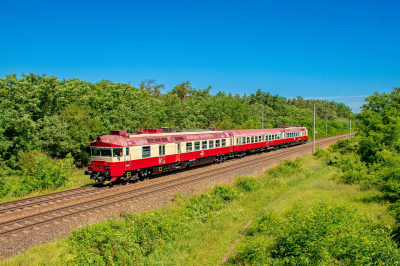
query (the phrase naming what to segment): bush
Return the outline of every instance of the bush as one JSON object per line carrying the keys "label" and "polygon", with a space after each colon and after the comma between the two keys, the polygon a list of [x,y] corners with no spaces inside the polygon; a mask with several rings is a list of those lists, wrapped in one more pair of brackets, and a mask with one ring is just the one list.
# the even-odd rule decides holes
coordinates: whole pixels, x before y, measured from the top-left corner
{"label": "bush", "polygon": [[365,184],[365,185],[369,185],[374,182],[372,182],[372,176],[368,175],[368,169],[366,165],[361,161],[359,156],[354,154],[350,155],[342,155],[337,162],[337,166],[342,169],[344,173],[343,178],[344,182],[347,183],[357,183],[361,182]]}
{"label": "bush", "polygon": [[311,210],[296,202],[284,215],[282,222],[269,213],[264,213],[254,221],[253,227],[248,229],[251,233],[246,238],[245,242],[240,244],[237,254],[229,261],[235,264],[277,264],[300,265],[330,265],[334,264],[355,265],[378,264],[392,265],[400,260],[400,254],[396,244],[391,239],[389,231],[378,226],[371,218],[358,214],[355,210],[344,205],[328,205],[324,203],[317,204]]}
{"label": "bush", "polygon": [[68,180],[69,176],[75,168],[72,157],[69,153],[65,159],[59,160],[49,158],[46,154],[36,151],[33,151],[24,153],[19,156],[19,163],[23,173],[21,183],[12,193],[19,195],[26,194],[34,190],[52,188],[54,189],[63,186]]}
{"label": "bush", "polygon": [[261,187],[261,185],[256,179],[249,177],[238,177],[236,178],[237,182],[237,186],[245,191],[253,191]]}
{"label": "bush", "polygon": [[287,174],[285,175],[291,174],[299,170],[301,166],[301,158],[297,157],[294,161],[290,160],[285,160],[285,162],[280,164],[274,168],[272,169],[270,173],[274,175],[278,175]]}
{"label": "bush", "polygon": [[316,158],[320,159],[321,158],[329,156],[329,152],[323,149],[321,149],[317,147],[317,148],[314,154]]}
{"label": "bush", "polygon": [[212,194],[218,197],[224,201],[228,201],[236,199],[239,197],[238,193],[232,186],[228,186],[220,185],[216,184],[218,185],[215,185],[212,191]]}
{"label": "bush", "polygon": [[[73,234],[68,238],[67,243],[68,247],[59,258],[58,264],[65,265],[148,265],[147,258],[150,253],[154,252],[156,248],[160,247],[168,242],[173,240],[179,235],[185,235],[189,229],[191,222],[197,223],[209,221],[220,215],[220,211],[226,203],[223,201],[229,201],[239,197],[239,195],[235,188],[228,186],[216,185],[210,193],[191,196],[187,202],[175,209],[169,214],[156,211],[144,212],[140,214],[130,213],[120,215],[126,218],[117,220],[113,219],[101,223],[83,227],[84,228],[74,230]],[[176,194],[175,199],[180,201],[181,195]]]}
{"label": "bush", "polygon": [[4,197],[6,195],[7,195],[10,190],[10,187],[6,183],[3,177],[0,172],[0,199]]}

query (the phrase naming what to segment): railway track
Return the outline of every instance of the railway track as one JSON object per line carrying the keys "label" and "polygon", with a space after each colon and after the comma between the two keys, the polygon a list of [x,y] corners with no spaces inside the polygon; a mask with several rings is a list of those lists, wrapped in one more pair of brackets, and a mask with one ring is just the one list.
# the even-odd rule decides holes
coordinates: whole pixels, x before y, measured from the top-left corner
{"label": "railway track", "polygon": [[[28,198],[9,202],[0,204],[0,217],[3,215],[11,215],[15,212],[21,212],[25,210],[29,210],[36,209],[47,206],[54,203],[66,202],[68,199],[72,198],[87,197],[91,195],[102,193],[105,187],[93,187],[83,187],[64,191],[52,193],[35,197]],[[339,136],[335,136],[317,140],[318,141],[329,141],[333,138],[337,138]],[[172,172],[160,175],[160,177],[170,175],[176,174],[178,172]],[[244,158],[251,158],[260,154],[261,153],[255,153]],[[185,171],[191,171],[197,169],[198,167],[182,170]],[[310,142],[304,145],[310,145]],[[320,146],[323,143],[319,142]],[[293,148],[297,146],[291,147]]]}
{"label": "railway track", "polygon": [[[230,174],[241,171],[244,167],[248,168],[250,167],[255,168],[261,165],[265,165],[265,161],[274,162],[284,159],[291,155],[310,148],[311,143],[308,144],[295,146],[290,149],[280,150],[280,153],[268,153],[267,156],[258,156],[255,154],[254,156],[244,157],[248,160],[238,159],[238,163],[226,165],[222,164],[220,168],[211,172],[200,173],[171,180],[166,182],[134,189],[119,193],[117,198],[110,195],[72,205],[51,210],[0,223],[0,238],[4,238],[8,236],[15,236],[19,234],[26,234],[31,232],[31,230],[40,230],[41,226],[50,226],[51,223],[56,224],[76,216],[86,216],[87,213],[92,211],[100,213],[102,208],[107,208],[114,205],[129,204],[133,201],[145,197],[154,196],[160,193],[164,193],[170,190],[176,189],[180,187],[184,187],[200,181],[209,181],[213,179],[218,179],[225,174],[229,172]],[[322,145],[332,143],[338,139],[345,137],[342,135],[319,140],[317,144]],[[65,195],[60,194],[54,199],[59,199],[80,193],[78,189],[70,191],[73,194]],[[42,201],[43,202],[51,200],[50,198]],[[264,155],[266,154],[260,153],[258,155]],[[35,198],[39,200],[40,196]]]}

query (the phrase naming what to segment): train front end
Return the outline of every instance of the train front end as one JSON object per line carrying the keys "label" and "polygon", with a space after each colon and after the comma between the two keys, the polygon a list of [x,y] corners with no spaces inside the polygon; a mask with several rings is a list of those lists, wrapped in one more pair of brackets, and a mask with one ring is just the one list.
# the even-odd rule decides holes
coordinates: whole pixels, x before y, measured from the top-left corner
{"label": "train front end", "polygon": [[[127,149],[126,144],[125,138],[119,135],[113,134],[113,130],[110,135],[100,136],[90,143],[91,153],[91,163],[87,165],[88,169],[85,173],[86,175],[90,175],[90,179],[91,179],[93,183],[103,184],[106,185],[116,181],[124,175],[124,166],[127,159],[123,151]],[[126,134],[126,130],[124,133]]]}

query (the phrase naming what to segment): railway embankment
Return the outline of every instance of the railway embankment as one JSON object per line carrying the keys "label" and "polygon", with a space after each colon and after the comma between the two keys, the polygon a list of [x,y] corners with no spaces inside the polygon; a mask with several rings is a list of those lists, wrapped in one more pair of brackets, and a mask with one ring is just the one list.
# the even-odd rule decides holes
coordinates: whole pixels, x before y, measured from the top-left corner
{"label": "railway embankment", "polygon": [[[109,205],[118,211],[113,215],[121,218],[121,206],[128,213],[134,205],[136,213],[163,205],[154,211],[123,215],[122,219],[118,218],[77,229],[66,239],[39,246],[15,257],[2,262],[9,265],[62,262],[69,261],[73,264],[84,264],[90,261],[97,264],[107,263],[128,264],[139,262],[146,264],[155,264],[165,262],[183,265],[187,264],[216,265],[223,262],[228,264],[247,256],[243,251],[252,241],[250,236],[244,228],[246,224],[253,228],[252,224],[258,225],[265,212],[270,212],[280,219],[285,220],[286,211],[300,204],[306,207],[311,207],[322,202],[329,202],[328,208],[338,208],[346,203],[350,209],[356,209],[360,215],[371,215],[385,230],[394,221],[383,206],[367,199],[379,197],[379,191],[362,191],[358,185],[347,185],[340,181],[342,173],[339,168],[327,165],[324,159],[317,160],[309,156],[295,160],[296,157],[309,153],[309,149],[303,153],[297,150],[290,156],[285,157],[294,159],[272,169],[260,172],[267,164],[271,167],[283,161],[284,157],[274,160],[279,157],[279,152],[257,155],[252,158],[253,164],[248,162],[250,169],[244,170],[242,166],[227,163],[214,166],[233,168],[245,175],[259,171],[254,178],[235,178],[230,185],[226,185],[232,177],[226,177],[222,174],[228,170],[216,171],[206,179],[201,179],[199,174],[196,186],[188,186],[175,180],[178,187],[163,189],[159,186],[160,194],[153,194],[152,200],[145,196],[117,204]],[[88,212],[53,220],[52,231],[65,220],[70,224],[88,217],[96,221],[92,212]],[[6,237],[9,241],[18,240],[20,232]],[[29,243],[29,238],[33,233],[25,228],[25,241]],[[96,213],[101,215],[107,212],[107,208],[99,208]],[[45,232],[51,226],[37,227],[41,230],[31,230]],[[209,184],[226,184],[211,188]],[[264,243],[272,242],[273,237],[264,241]],[[176,194],[177,188],[181,188],[181,193]],[[165,203],[172,199],[172,203],[165,205]]]}

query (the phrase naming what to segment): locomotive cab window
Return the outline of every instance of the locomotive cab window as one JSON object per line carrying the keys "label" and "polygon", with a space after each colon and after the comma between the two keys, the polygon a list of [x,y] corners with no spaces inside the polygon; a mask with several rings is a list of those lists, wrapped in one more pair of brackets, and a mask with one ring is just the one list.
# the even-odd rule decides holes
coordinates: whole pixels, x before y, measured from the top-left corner
{"label": "locomotive cab window", "polygon": [[95,156],[96,157],[100,156],[100,149],[98,148],[91,148],[91,156]]}
{"label": "locomotive cab window", "polygon": [[194,143],[194,150],[196,151],[200,150],[200,142],[198,141]]}
{"label": "locomotive cab window", "polygon": [[215,148],[214,147],[214,140],[210,140],[209,143],[209,149]]}
{"label": "locomotive cab window", "polygon": [[206,150],[207,148],[207,141],[202,141],[202,150]]}
{"label": "locomotive cab window", "polygon": [[116,157],[121,157],[122,155],[122,148],[113,148],[113,156]]}
{"label": "locomotive cab window", "polygon": [[150,146],[143,146],[142,149],[142,158],[146,158],[151,157]]}
{"label": "locomotive cab window", "polygon": [[111,148],[101,148],[100,151],[100,156],[103,157],[112,157],[112,153]]}
{"label": "locomotive cab window", "polygon": [[221,145],[222,147],[226,147],[226,140],[224,139],[221,140]]}
{"label": "locomotive cab window", "polygon": [[192,142],[187,142],[186,145],[186,152],[191,152],[192,150]]}
{"label": "locomotive cab window", "polygon": [[161,156],[165,155],[165,145],[160,145],[159,148],[159,156]]}
{"label": "locomotive cab window", "polygon": [[216,140],[215,143],[215,147],[218,148],[220,147],[220,140]]}

